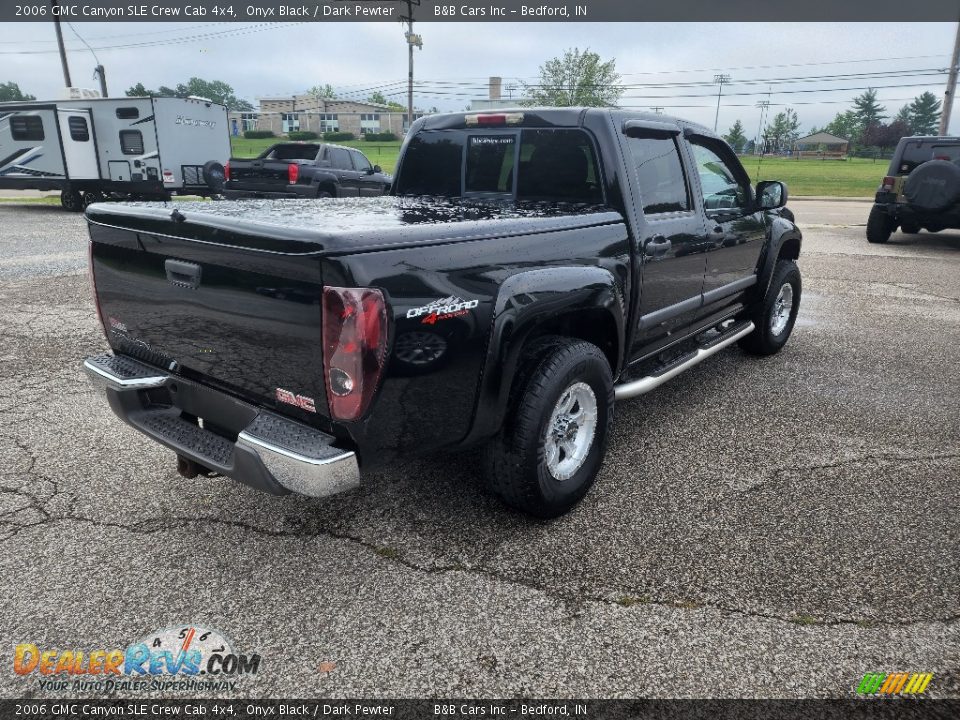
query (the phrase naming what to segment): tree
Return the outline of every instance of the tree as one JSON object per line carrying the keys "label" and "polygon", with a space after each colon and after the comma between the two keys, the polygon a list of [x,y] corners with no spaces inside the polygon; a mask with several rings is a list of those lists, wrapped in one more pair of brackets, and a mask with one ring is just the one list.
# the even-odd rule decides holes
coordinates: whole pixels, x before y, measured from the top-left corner
{"label": "tree", "polygon": [[324,99],[329,100],[336,99],[336,94],[333,88],[329,83],[324,85],[318,85],[314,86],[307,91],[307,94],[319,99]]}
{"label": "tree", "polygon": [[767,149],[779,150],[788,149],[799,136],[800,123],[796,111],[788,107],[785,111],[777,114],[770,125],[765,130],[764,135]]}
{"label": "tree", "polygon": [[155,91],[147,89],[142,83],[138,83],[126,91],[127,96],[179,97],[184,98],[191,96],[203,97],[224,105],[230,110],[243,111],[254,110],[253,105],[247,101],[236,97],[232,86],[222,81],[215,80],[209,81],[194,77],[186,83],[180,83],[174,88],[161,86]]}
{"label": "tree", "polygon": [[23,93],[16,82],[8,82],[0,83],[0,102],[11,101],[23,101],[36,100],[35,96]]}
{"label": "tree", "polygon": [[910,108],[909,104],[904,104],[899,110],[892,120],[895,122],[903,122],[909,126],[911,125],[910,112]]}
{"label": "tree", "polygon": [[822,131],[851,141],[855,141],[859,139],[860,127],[859,129],[858,120],[852,110],[848,110],[837,114],[834,119],[823,128]]}
{"label": "tree", "polygon": [[859,129],[861,133],[870,125],[879,124],[888,116],[885,113],[886,107],[881,105],[877,99],[877,91],[869,87],[865,92],[853,99],[853,112],[859,124]]}
{"label": "tree", "polygon": [[624,91],[619,86],[620,77],[616,72],[614,59],[603,62],[598,54],[586,49],[573,48],[565,51],[564,55],[547,61],[539,67],[539,83],[532,85],[524,84],[524,90],[530,104],[567,107],[576,106],[605,107],[615,105]]}
{"label": "tree", "polygon": [[744,126],[738,118],[725,136],[724,134],[724,139],[729,143],[736,153],[741,154],[747,142],[747,138],[744,134]]}
{"label": "tree", "polygon": [[933,93],[926,91],[914,99],[908,106],[908,122],[911,133],[918,135],[935,135],[938,129],[941,115],[941,102]]}
{"label": "tree", "polygon": [[904,120],[895,120],[889,124],[885,124],[875,123],[868,126],[864,131],[862,137],[862,142],[868,146],[874,146],[884,149],[891,148],[897,145],[900,139],[910,133],[910,126]]}

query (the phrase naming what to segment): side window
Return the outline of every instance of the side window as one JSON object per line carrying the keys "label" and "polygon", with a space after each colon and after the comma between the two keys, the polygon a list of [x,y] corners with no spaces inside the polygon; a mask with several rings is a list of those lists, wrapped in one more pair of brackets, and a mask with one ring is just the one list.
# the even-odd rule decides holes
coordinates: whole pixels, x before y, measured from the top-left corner
{"label": "side window", "polygon": [[137,107],[118,107],[115,112],[117,119],[135,119],[139,118],[139,111]]}
{"label": "side window", "polygon": [[628,138],[627,141],[639,189],[644,214],[648,215],[661,213],[686,211],[690,209],[689,194],[675,138]]}
{"label": "side window", "polygon": [[740,208],[745,207],[748,203],[749,195],[748,186],[738,180],[738,174],[728,162],[712,149],[694,140],[691,144],[704,198],[704,206],[706,210]]}
{"label": "side window", "polygon": [[353,159],[354,168],[359,171],[365,172],[372,168],[371,164],[361,152],[352,150],[351,155]]}
{"label": "side window", "polygon": [[353,169],[347,149],[333,147],[329,149],[329,158],[331,162],[331,166],[336,169],[349,170]]}
{"label": "side window", "polygon": [[144,153],[143,136],[139,130],[122,130],[119,134],[122,153],[126,155],[140,155]]}
{"label": "side window", "polygon": [[77,116],[72,116],[68,118],[68,125],[71,139],[78,142],[86,142],[90,140],[88,124],[86,118]]}
{"label": "side window", "polygon": [[40,116],[30,115],[15,115],[10,119],[11,135],[14,140],[23,141],[42,141],[45,137],[42,119]]}

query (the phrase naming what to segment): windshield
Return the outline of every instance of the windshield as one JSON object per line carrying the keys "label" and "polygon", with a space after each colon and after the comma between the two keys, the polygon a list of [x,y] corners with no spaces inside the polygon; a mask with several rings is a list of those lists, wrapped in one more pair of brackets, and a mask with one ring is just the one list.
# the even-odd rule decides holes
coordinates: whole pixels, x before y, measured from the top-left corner
{"label": "windshield", "polygon": [[554,201],[597,204],[603,202],[599,168],[593,144],[586,132],[576,129],[551,130],[547,129],[485,129],[475,131],[451,130],[419,132],[410,142],[405,152],[397,181],[397,193],[403,195],[426,195],[450,197]]}

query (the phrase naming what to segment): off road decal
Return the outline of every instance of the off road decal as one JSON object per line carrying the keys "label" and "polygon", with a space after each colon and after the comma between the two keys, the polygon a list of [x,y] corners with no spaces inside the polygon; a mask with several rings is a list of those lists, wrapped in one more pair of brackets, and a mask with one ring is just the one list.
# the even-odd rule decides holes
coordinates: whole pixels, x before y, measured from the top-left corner
{"label": "off road decal", "polygon": [[421,324],[434,324],[438,321],[465,315],[471,310],[478,306],[480,300],[464,300],[457,296],[450,296],[432,302],[427,305],[408,310],[405,316],[409,319],[423,317]]}

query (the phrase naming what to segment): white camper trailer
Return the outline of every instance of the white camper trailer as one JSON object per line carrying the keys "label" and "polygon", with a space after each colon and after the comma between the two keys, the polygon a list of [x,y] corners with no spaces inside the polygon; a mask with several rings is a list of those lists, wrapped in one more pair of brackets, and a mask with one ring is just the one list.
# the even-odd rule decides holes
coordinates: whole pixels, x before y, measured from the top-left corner
{"label": "white camper trailer", "polygon": [[231,155],[226,107],[200,98],[125,97],[47,102],[39,101],[0,103],[0,189],[60,190],[62,204],[70,210],[82,210],[87,203],[112,198],[167,198],[174,194],[213,194],[219,192],[224,180],[224,166]]}

